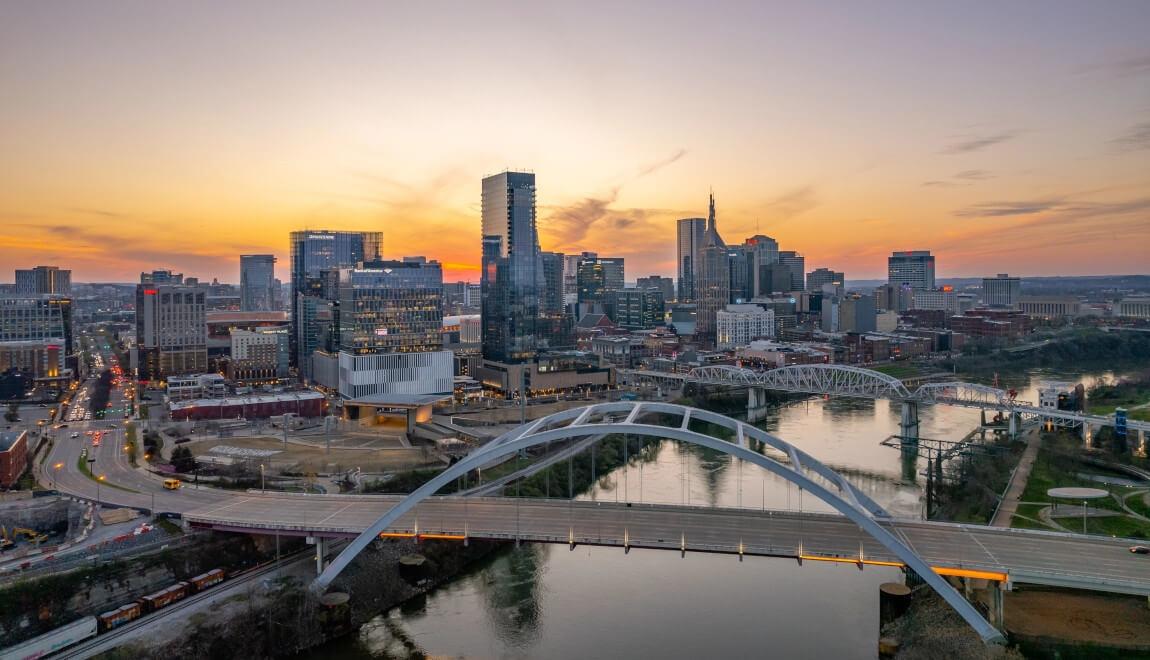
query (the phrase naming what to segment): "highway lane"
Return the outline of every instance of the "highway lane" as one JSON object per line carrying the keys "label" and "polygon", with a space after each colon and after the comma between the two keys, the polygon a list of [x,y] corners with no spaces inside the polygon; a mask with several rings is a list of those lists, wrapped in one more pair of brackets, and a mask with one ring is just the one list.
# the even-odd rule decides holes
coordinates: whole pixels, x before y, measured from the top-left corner
{"label": "highway lane", "polygon": [[[838,515],[779,511],[765,511],[581,501],[440,497],[428,500],[400,520],[392,531],[461,534],[483,538],[519,538],[527,540],[623,545],[726,552],[788,556],[815,555],[889,561],[897,558],[848,520]],[[1039,532],[894,519],[885,525],[932,565],[1009,572],[1012,581],[1092,585],[1107,590],[1150,595],[1150,557],[1131,554],[1122,540]],[[336,536],[359,533],[399,500],[398,496],[296,496],[252,494],[187,512],[184,518],[193,523],[233,529],[276,529]]]}

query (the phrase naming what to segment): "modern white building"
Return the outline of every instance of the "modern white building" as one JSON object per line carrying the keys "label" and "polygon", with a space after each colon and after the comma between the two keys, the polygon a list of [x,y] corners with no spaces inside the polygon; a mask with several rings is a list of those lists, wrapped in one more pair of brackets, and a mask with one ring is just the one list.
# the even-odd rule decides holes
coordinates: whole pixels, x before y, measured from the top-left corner
{"label": "modern white building", "polygon": [[342,397],[351,399],[378,394],[412,394],[451,393],[454,387],[453,354],[450,350],[424,352],[357,354],[341,351],[338,355],[338,391]]}
{"label": "modern white building", "polygon": [[888,259],[888,282],[896,286],[905,284],[915,289],[935,289],[935,257],[927,250],[893,252]]}
{"label": "modern white building", "polygon": [[1021,296],[1021,280],[1017,277],[1011,277],[1007,274],[1002,273],[993,278],[983,278],[982,285],[982,293],[983,304],[995,307],[1015,307]]}
{"label": "modern white building", "polygon": [[937,289],[913,289],[912,294],[911,309],[932,310],[943,310],[950,314],[958,314],[958,295],[950,286]]}
{"label": "modern white building", "polygon": [[773,338],[775,334],[775,317],[773,311],[754,304],[730,304],[716,313],[716,345],[719,350],[731,350],[748,345],[752,340]]}

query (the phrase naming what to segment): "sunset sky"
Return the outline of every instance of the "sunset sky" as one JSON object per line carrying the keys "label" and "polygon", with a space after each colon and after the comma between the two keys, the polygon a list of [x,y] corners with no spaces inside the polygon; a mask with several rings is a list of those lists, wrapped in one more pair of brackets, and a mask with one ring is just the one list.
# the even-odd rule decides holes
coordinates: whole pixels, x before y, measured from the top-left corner
{"label": "sunset sky", "polygon": [[237,281],[239,253],[274,252],[286,280],[288,231],[304,228],[381,230],[385,256],[422,255],[445,262],[447,280],[478,279],[480,178],[507,168],[536,172],[542,247],[563,252],[590,250],[627,259],[627,277],[673,273],[675,218],[705,214],[708,189],[716,194],[720,231],[729,243],[761,232],[806,255],[808,268],[835,267],[852,279],[883,276],[890,250],[931,249],[941,276],[1150,273],[1150,1],[1096,2],[533,2],[217,2],[45,0],[0,3],[0,281],[12,281],[14,268],[47,263],[72,268],[75,281],[135,281],[140,271],[169,267],[203,279]]}

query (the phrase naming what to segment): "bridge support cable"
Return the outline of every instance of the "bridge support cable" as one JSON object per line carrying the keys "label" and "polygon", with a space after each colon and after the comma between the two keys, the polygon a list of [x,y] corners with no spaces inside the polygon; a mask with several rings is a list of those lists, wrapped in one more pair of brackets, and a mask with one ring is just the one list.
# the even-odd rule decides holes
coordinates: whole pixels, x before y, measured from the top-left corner
{"label": "bridge support cable", "polygon": [[[357,555],[383,532],[390,529],[421,502],[434,494],[461,474],[487,462],[551,441],[600,434],[627,434],[670,439],[719,451],[756,465],[811,493],[856,524],[933,588],[967,621],[986,642],[1003,642],[1003,635],[914,551],[893,534],[883,522],[886,512],[855,487],[849,486],[859,504],[841,492],[844,487],[834,471],[807,454],[797,452],[808,469],[802,472],[777,459],[724,440],[671,425],[636,420],[630,423],[606,420],[605,422],[549,428],[550,422],[535,427],[541,430],[532,434],[512,432],[514,439],[500,443],[490,451],[478,451],[452,465],[418,488],[382,515],[349,544],[312,583],[313,589],[321,591],[327,588]],[[734,431],[740,422],[717,414],[667,403],[643,402],[646,412],[697,417]],[[746,432],[755,439],[784,452],[790,447],[788,443],[754,427],[747,427]],[[589,407],[601,413],[629,413],[636,404],[632,402],[612,402]],[[564,411],[553,416],[571,419],[587,412]],[[681,551],[688,549],[685,530],[681,537]],[[814,478],[812,472],[825,478],[825,482]],[[571,543],[577,541],[572,530]]]}

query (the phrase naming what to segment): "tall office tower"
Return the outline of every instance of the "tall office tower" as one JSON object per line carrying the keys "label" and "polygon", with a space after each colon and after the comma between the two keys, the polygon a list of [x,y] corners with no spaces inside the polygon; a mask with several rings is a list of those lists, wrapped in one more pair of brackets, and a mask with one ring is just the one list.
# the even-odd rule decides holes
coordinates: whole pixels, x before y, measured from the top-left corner
{"label": "tall office tower", "polygon": [[544,286],[541,298],[541,307],[538,332],[550,337],[548,344],[552,347],[565,346],[573,344],[573,336],[574,324],[565,301],[564,267],[566,255],[554,252],[541,252]]}
{"label": "tall office tower", "polygon": [[728,249],[717,230],[714,197],[711,193],[705,234],[701,243],[695,273],[695,285],[694,289],[697,305],[697,319],[694,334],[706,341],[714,341],[716,329],[716,314],[728,304],[730,295],[730,269],[728,263]]}
{"label": "tall office tower", "polygon": [[[369,261],[356,268],[340,269],[338,281],[338,356],[317,352],[314,367],[317,379],[327,385],[334,384],[343,398],[356,398],[380,394],[427,394],[452,392],[453,386],[453,354],[442,347],[443,298],[442,270],[439,262],[409,256],[401,261],[387,260]],[[331,362],[334,356],[338,361],[338,369],[323,369],[320,365]],[[328,380],[334,376],[335,383],[328,383],[323,374],[326,370]]]}
{"label": "tall office tower", "polygon": [[483,356],[485,360],[509,364],[531,361],[548,342],[537,333],[536,322],[540,315],[545,282],[536,227],[536,189],[534,173],[505,172],[482,179],[482,291]]}
{"label": "tall office tower", "polygon": [[662,292],[654,288],[635,288],[609,292],[608,297],[608,304],[611,309],[614,321],[619,327],[627,329],[643,329],[652,328],[664,324],[665,310],[665,304]]}
{"label": "tall office tower", "polygon": [[[322,301],[332,302],[334,295],[330,274],[327,279],[328,285],[324,286],[324,271],[331,273],[343,268],[353,268],[364,261],[379,261],[382,238],[381,232],[359,232],[316,230],[291,231],[290,238],[291,268],[291,363],[307,375],[311,372],[306,360],[317,346],[321,334],[335,334],[334,329],[321,327],[326,322],[321,308],[328,307]],[[304,297],[320,299],[307,302],[302,301]],[[315,313],[309,318],[304,318],[307,311]]]}
{"label": "tall office tower", "polygon": [[791,275],[791,282],[790,291],[801,291],[805,290],[805,260],[804,256],[794,251],[783,251],[779,253],[779,263],[789,268]]}
{"label": "tall office tower", "polygon": [[779,262],[778,243],[773,238],[763,235],[756,235],[744,240],[744,248],[748,254],[748,265],[750,269],[750,285],[751,293],[750,297],[767,296],[772,292],[768,287],[768,269]]}
{"label": "tall office tower", "polygon": [[753,256],[750,250],[744,245],[728,246],[729,288],[729,303],[735,304],[745,302],[753,298]]}
{"label": "tall office tower", "polygon": [[150,274],[141,274],[141,283],[136,286],[136,328],[137,354],[135,359],[141,380],[163,380],[171,376],[206,372],[208,368],[206,308],[207,285],[185,283],[182,275],[174,274],[169,271],[155,271]]}
{"label": "tall office tower", "polygon": [[13,368],[32,374],[36,378],[64,378],[63,368],[69,367],[76,368],[74,359],[72,299],[63,296],[44,294],[0,296],[0,373]]}
{"label": "tall office tower", "polygon": [[71,295],[71,270],[61,269],[55,266],[37,266],[31,269],[16,269],[15,274],[15,289],[17,295],[42,295],[46,294],[61,295]]}
{"label": "tall office tower", "polygon": [[827,268],[820,268],[809,273],[806,280],[807,291],[817,293],[822,291],[823,284],[836,284],[840,287],[845,286],[845,274],[842,272],[837,272]]}
{"label": "tall office tower", "polygon": [[665,303],[675,299],[676,292],[674,279],[657,275],[637,278],[636,288],[641,289],[655,289],[661,292]]}
{"label": "tall office tower", "polygon": [[276,289],[274,273],[274,266],[277,258],[272,254],[240,255],[240,307],[242,311],[275,311]]}
{"label": "tall office tower", "polygon": [[696,265],[706,232],[707,220],[703,218],[685,218],[677,221],[677,237],[678,301],[683,302],[691,302],[695,299]]}
{"label": "tall office tower", "polygon": [[565,256],[561,253],[551,252],[541,252],[544,281],[544,288],[541,303],[541,309],[549,313],[563,313],[563,301],[564,284],[563,277],[563,268]]}
{"label": "tall office tower", "polygon": [[915,289],[935,289],[935,257],[931,255],[929,251],[921,250],[919,251],[903,251],[893,252],[888,259],[888,283],[896,285],[906,284]]}
{"label": "tall office tower", "polygon": [[591,253],[584,253],[584,257],[580,261],[577,277],[579,303],[604,303],[609,292],[624,290],[624,258],[615,258],[599,257]]}
{"label": "tall office tower", "polygon": [[983,278],[982,284],[983,294],[983,304],[990,306],[1005,307],[1017,307],[1021,294],[1021,282],[1019,277],[1011,277],[1007,274],[1003,273],[994,278]]}
{"label": "tall office tower", "polygon": [[578,270],[580,262],[585,258],[598,256],[592,252],[583,252],[580,254],[572,254],[564,255],[563,260],[563,283],[564,287],[563,292],[564,305],[569,306],[575,304],[578,299]]}

